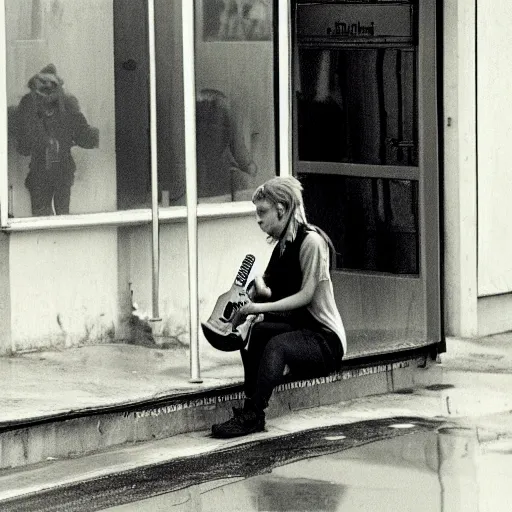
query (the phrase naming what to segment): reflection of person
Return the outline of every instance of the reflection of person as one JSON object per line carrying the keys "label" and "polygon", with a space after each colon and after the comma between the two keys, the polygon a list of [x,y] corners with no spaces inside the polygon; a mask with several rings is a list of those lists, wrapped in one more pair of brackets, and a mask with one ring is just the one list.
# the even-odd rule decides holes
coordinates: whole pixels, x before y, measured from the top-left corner
{"label": "reflection of person", "polygon": [[53,215],[52,200],[56,214],[69,214],[70,192],[73,183],[76,166],[71,154],[71,149],[75,144],[85,149],[98,147],[98,130],[90,126],[81,112],[78,101],[74,96],[66,94],[63,89],[63,80],[58,76],[54,64],[49,64],[29,80],[28,85],[30,91],[21,99],[17,111],[17,123],[16,135],[18,152],[31,158],[28,175],[24,183],[30,192],[32,207],[32,214],[36,216]]}
{"label": "reflection of person", "polygon": [[270,39],[270,29],[271,25],[269,17],[270,13],[270,0],[253,0],[252,4],[245,3],[243,16],[245,27],[245,31],[244,29],[246,39],[251,40]]}
{"label": "reflection of person", "polygon": [[281,383],[286,366],[290,369],[293,376],[302,378],[325,375],[340,369],[342,357],[346,350],[346,339],[343,323],[335,303],[329,266],[331,242],[325,233],[315,226],[307,224],[302,197],[302,187],[299,181],[292,177],[276,177],[258,187],[253,195],[258,225],[271,239],[277,241],[264,275],[255,279],[252,289],[253,301],[240,308],[233,322],[235,327],[245,321],[247,316],[263,314],[263,320],[253,324],[247,347],[241,350],[245,374],[244,387],[246,399],[242,410],[234,409],[235,416],[226,422],[212,426],[212,435],[223,438],[239,436],[263,430],[265,422],[264,412],[275,386]]}
{"label": "reflection of person", "polygon": [[197,124],[197,163],[198,197],[202,198],[226,195],[233,195],[237,187],[235,181],[240,179],[240,170],[247,175],[255,176],[257,169],[244,143],[242,135],[229,111],[226,96],[219,91],[212,89],[203,89],[197,96],[196,120]]}
{"label": "reflection of person", "polygon": [[218,36],[220,40],[238,38],[239,18],[238,6],[236,0],[223,0],[219,18],[219,29]]}
{"label": "reflection of person", "polygon": [[216,6],[219,11],[218,33],[216,35],[217,39],[222,40],[228,39],[235,40],[258,40],[269,39],[271,30],[270,9],[270,0],[221,0]]}

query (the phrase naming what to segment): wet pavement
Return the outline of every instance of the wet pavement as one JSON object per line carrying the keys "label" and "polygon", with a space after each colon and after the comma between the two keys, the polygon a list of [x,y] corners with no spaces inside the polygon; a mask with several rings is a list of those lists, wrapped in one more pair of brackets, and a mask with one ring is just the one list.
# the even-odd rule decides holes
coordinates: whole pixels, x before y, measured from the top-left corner
{"label": "wet pavement", "polygon": [[[512,453],[510,441],[497,440],[491,443],[479,443],[474,428],[438,427],[420,422],[416,423],[366,423],[363,427],[382,439],[365,444],[356,431],[360,425],[332,428],[305,434],[300,444],[303,455],[302,460],[262,469],[251,465],[251,453],[245,453],[248,466],[243,477],[235,475],[222,478],[210,478],[200,484],[125,505],[116,506],[104,509],[113,512],[174,511],[178,512],[279,511],[341,511],[346,512],[369,511],[390,512],[508,512],[512,498]],[[267,453],[268,447],[263,447],[263,452]],[[227,466],[233,467],[232,459]],[[392,435],[393,427],[398,427]]]}
{"label": "wet pavement", "polygon": [[0,425],[31,419],[58,415],[76,411],[128,404],[169,395],[239,383],[243,377],[243,370],[238,360],[226,354],[205,353],[202,370],[203,383],[192,385],[189,381],[189,352],[184,346],[171,349],[162,349],[120,344],[107,344],[57,350],[31,352],[9,357],[0,357],[0,385],[3,391],[0,397]]}
{"label": "wet pavement", "polygon": [[[91,482],[85,482],[70,489],[63,488],[52,493],[51,497],[43,496],[23,502],[26,510],[54,510],[47,507],[49,502],[58,510],[101,510],[108,505],[135,501],[139,498],[167,493],[169,506],[188,501],[183,497],[201,493],[199,488],[220,481],[253,480],[256,475],[281,474],[290,464],[312,458],[323,457],[315,460],[316,468],[312,471],[299,469],[294,472],[301,475],[305,486],[313,486],[320,482],[335,484],[342,476],[331,472],[331,460],[339,451],[385,439],[392,439],[413,432],[417,435],[422,435],[440,426],[440,421],[400,417],[338,425],[302,431],[277,437],[264,438],[185,458],[177,458],[161,464],[143,468],[127,473],[121,473]],[[208,506],[207,510],[233,510],[242,511],[259,510],[245,507],[246,496],[242,501],[237,500],[246,486],[237,486],[234,494],[226,495],[225,503],[217,502],[215,509]],[[128,510],[154,510],[152,500],[145,500],[145,504],[134,502]],[[192,509],[198,512],[204,510],[202,506]],[[425,456],[420,450],[419,457],[423,460]],[[12,510],[7,505],[2,510]],[[302,507],[298,510],[308,510]]]}
{"label": "wet pavement", "polygon": [[[224,353],[205,346],[201,351],[201,383],[190,383],[188,348],[179,346],[167,350],[159,348],[118,344],[107,344],[66,349],[30,352],[10,357],[0,357],[0,426],[79,411],[116,407],[176,394],[184,394],[242,383],[243,370],[238,353]],[[452,338],[447,339],[448,352],[440,357],[452,370],[469,371],[491,371],[495,373],[512,373],[512,333],[487,338],[467,340]],[[360,340],[359,346],[352,347],[347,359],[353,359],[368,353],[373,342]],[[394,345],[387,345],[389,350],[405,348],[398,342]]]}
{"label": "wet pavement", "polygon": [[[169,459],[160,463],[143,466],[70,485],[64,485],[47,492],[0,504],[2,511],[101,511],[120,512],[171,511],[182,512],[323,511],[355,512],[359,511],[402,512],[509,512],[512,499],[512,414],[507,412],[472,420],[448,421],[444,418],[394,417],[349,422],[278,435],[251,436],[242,441],[223,442],[218,449]],[[509,435],[504,437],[505,424]]]}
{"label": "wet pavement", "polygon": [[[80,410],[96,409],[140,402],[174,394],[201,391],[239,383],[243,380],[243,370],[238,353],[224,353],[207,346],[201,347],[201,383],[190,383],[189,354],[187,347],[177,346],[171,349],[118,344],[108,344],[78,347],[69,349],[28,352],[10,357],[0,357],[0,425],[31,419],[48,417]],[[451,338],[447,339],[448,351],[441,359],[454,370],[487,371],[498,373],[512,372],[512,333],[471,340]],[[347,360],[367,355],[379,348],[372,337],[366,340],[360,339],[351,345]],[[390,340],[381,341],[380,349],[399,350],[406,348],[403,343]]]}
{"label": "wet pavement", "polygon": [[[316,408],[295,411],[267,421],[267,431],[234,440],[214,440],[207,431],[189,433],[158,441],[110,450],[77,459],[50,461],[27,469],[0,473],[0,511],[147,510],[199,511],[260,510],[355,510],[471,512],[498,512],[510,510],[512,431],[512,338],[511,334],[479,340],[448,340],[448,353],[441,356],[441,363],[416,371],[415,388],[398,393],[367,397]],[[411,424],[412,428],[390,428],[392,423]],[[417,497],[413,508],[410,494]],[[395,508],[384,508],[389,501]]]}

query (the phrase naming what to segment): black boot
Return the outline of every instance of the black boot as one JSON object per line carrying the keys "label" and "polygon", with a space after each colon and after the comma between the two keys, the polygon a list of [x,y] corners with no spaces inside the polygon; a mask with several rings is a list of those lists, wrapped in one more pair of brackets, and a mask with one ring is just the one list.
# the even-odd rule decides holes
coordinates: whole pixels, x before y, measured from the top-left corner
{"label": "black boot", "polygon": [[262,432],[265,428],[265,416],[263,411],[258,411],[249,400],[246,400],[243,410],[233,408],[234,416],[229,420],[223,423],[214,425],[212,427],[212,436],[218,438],[229,438],[242,436],[257,432]]}

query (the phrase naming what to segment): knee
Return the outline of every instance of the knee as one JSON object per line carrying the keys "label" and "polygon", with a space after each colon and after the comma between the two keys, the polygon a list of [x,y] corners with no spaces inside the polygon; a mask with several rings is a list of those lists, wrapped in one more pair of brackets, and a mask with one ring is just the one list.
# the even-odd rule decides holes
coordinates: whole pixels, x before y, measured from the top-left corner
{"label": "knee", "polygon": [[284,356],[286,349],[286,337],[282,335],[278,335],[270,340],[267,345],[265,349],[264,356],[266,358],[273,356]]}

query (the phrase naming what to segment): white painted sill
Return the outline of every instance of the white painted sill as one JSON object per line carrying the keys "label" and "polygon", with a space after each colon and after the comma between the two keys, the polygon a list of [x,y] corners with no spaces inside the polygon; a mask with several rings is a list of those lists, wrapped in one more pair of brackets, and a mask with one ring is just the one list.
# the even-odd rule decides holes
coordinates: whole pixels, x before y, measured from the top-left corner
{"label": "white painted sill", "polygon": [[[112,212],[80,214],[45,217],[8,219],[8,224],[2,227],[2,232],[21,232],[45,230],[59,230],[106,226],[116,226],[143,225],[152,223],[152,211],[150,207],[145,209],[127,210]],[[253,203],[249,201],[241,201],[229,203],[202,203],[197,205],[197,220],[208,219],[238,217],[253,215],[255,211]],[[164,224],[187,221],[187,206],[174,206],[172,207],[158,207],[158,215],[160,223]]]}

